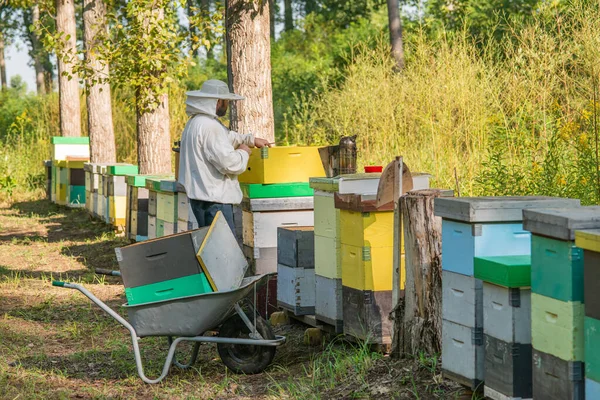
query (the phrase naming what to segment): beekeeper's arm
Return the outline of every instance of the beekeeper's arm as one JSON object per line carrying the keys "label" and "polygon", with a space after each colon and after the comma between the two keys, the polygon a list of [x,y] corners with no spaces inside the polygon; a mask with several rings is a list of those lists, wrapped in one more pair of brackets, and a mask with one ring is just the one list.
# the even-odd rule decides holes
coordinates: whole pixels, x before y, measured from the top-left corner
{"label": "beekeeper's arm", "polygon": [[239,175],[245,171],[248,163],[249,155],[246,151],[240,149],[236,150],[232,144],[227,139],[227,135],[223,129],[219,129],[206,135],[205,151],[208,161],[212,164],[224,175]]}
{"label": "beekeeper's arm", "polygon": [[251,148],[255,146],[254,141],[254,135],[252,134],[240,134],[234,131],[230,130],[228,130],[228,135],[230,142],[234,148],[237,148],[240,144],[244,144]]}

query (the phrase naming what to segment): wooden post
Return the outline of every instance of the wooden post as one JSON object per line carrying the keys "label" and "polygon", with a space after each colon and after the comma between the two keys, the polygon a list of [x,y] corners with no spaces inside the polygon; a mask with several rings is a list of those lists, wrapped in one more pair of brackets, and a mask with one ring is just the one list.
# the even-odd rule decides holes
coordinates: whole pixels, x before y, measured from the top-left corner
{"label": "wooden post", "polygon": [[406,274],[404,296],[400,296],[391,315],[394,320],[392,346],[393,355],[415,354],[419,351],[423,351],[429,354],[439,353],[441,349],[442,274],[441,265],[441,218],[434,216],[434,198],[447,195],[447,191],[435,189],[412,191],[400,199],[404,237]]}

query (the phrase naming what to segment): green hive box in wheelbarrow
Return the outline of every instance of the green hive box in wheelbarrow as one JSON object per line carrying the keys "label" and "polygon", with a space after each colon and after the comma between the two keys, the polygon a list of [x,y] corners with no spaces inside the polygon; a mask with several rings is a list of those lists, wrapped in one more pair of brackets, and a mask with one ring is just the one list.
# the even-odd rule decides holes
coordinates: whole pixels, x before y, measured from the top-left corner
{"label": "green hive box in wheelbarrow", "polygon": [[116,250],[127,299],[130,305],[162,301],[217,291],[231,290],[239,287],[247,268],[247,262],[233,234],[221,213],[218,213],[212,225],[208,227],[133,244]]}

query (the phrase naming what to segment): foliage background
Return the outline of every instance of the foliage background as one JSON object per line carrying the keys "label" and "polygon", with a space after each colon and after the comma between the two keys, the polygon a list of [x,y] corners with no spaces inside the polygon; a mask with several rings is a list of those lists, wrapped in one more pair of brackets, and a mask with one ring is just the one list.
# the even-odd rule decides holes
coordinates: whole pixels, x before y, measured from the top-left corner
{"label": "foliage background", "polygon": [[[344,135],[358,135],[360,164],[386,164],[394,155],[402,154],[413,171],[433,173],[433,186],[458,189],[462,195],[549,195],[578,197],[586,204],[599,203],[597,142],[598,86],[600,70],[600,15],[597,1],[522,3],[478,2],[464,0],[448,11],[448,3],[429,1],[421,14],[404,20],[406,68],[401,74],[394,73],[387,46],[387,17],[385,5],[367,2],[353,10],[324,6],[296,21],[296,29],[283,33],[272,45],[272,80],[278,144],[332,144]],[[15,189],[30,189],[43,186],[42,160],[49,158],[49,137],[58,134],[58,97],[54,94],[43,96],[27,94],[18,79],[0,95],[0,189],[5,195]],[[206,78],[226,79],[226,59],[217,46],[213,56],[188,69],[187,76],[169,86],[172,138],[176,141],[186,121],[184,109],[185,90],[198,88]],[[130,106],[131,93],[124,88],[113,89],[113,114],[119,161],[136,162],[135,115]]]}

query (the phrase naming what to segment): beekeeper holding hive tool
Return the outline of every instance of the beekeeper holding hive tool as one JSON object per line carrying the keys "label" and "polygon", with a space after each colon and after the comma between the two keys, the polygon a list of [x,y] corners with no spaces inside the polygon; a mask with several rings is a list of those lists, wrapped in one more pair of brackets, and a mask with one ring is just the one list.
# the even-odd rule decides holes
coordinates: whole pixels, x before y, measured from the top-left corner
{"label": "beekeeper holding hive tool", "polygon": [[200,90],[187,92],[186,109],[189,119],[182,133],[179,166],[179,182],[184,186],[199,227],[210,226],[218,211],[222,212],[232,230],[234,230],[233,215],[233,204],[239,204],[243,198],[237,177],[246,170],[252,147],[262,148],[270,145],[267,140],[255,137],[251,134],[240,134],[225,127],[218,119],[226,114],[229,101],[243,100],[244,97],[230,92],[226,83],[218,80],[206,80]]}

